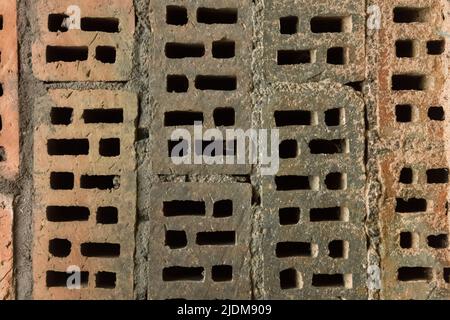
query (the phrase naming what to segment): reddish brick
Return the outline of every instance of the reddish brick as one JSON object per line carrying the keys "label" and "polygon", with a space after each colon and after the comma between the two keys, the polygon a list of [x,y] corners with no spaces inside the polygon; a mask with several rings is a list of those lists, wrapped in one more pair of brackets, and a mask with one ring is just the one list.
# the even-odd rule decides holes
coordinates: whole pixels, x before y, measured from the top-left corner
{"label": "reddish brick", "polygon": [[13,210],[12,206],[13,198],[10,196],[0,195],[0,300],[11,299],[14,297],[13,268],[13,239],[12,235],[13,217]]}
{"label": "reddish brick", "polygon": [[[137,98],[134,94],[122,91],[97,90],[93,91],[51,90],[48,96],[40,100],[35,109],[36,130],[34,159],[35,167],[34,177],[36,193],[34,211],[34,248],[33,259],[34,281],[34,297],[38,299],[129,299],[133,297],[133,274],[134,228],[136,208],[136,185],[134,140],[135,132],[134,122],[137,115]],[[72,265],[78,266],[82,272],[87,272],[86,281],[81,290],[70,290],[50,272],[64,272]],[[102,272],[115,273],[106,275]]]}
{"label": "reddish brick", "polygon": [[132,0],[101,0],[97,1],[83,0],[76,1],[76,5],[81,9],[81,30],[61,30],[62,18],[67,10],[74,2],[70,0],[63,0],[55,2],[51,2],[44,0],[38,0],[34,5],[38,27],[38,37],[33,45],[33,69],[35,76],[44,81],[123,81],[129,79],[132,67],[132,61],[133,37],[135,25],[135,16]]}
{"label": "reddish brick", "polygon": [[0,65],[0,86],[2,93],[0,97],[0,175],[7,179],[12,179],[18,174],[19,166],[19,124],[18,101],[18,55],[16,17],[16,0],[5,0],[0,2],[0,15],[4,24],[0,28],[0,50],[1,54]]}

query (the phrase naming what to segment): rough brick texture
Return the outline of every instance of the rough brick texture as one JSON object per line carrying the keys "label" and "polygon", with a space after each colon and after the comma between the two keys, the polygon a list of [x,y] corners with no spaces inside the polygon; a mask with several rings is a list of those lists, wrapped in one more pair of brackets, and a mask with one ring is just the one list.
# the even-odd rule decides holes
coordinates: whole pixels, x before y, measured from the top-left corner
{"label": "rough brick texture", "polygon": [[0,195],[0,300],[11,299],[14,297],[13,267],[13,238],[12,234],[13,218],[13,210],[12,206],[13,198],[10,196]]}
{"label": "rough brick texture", "polygon": [[448,237],[449,231],[448,208],[448,130],[445,121],[448,111],[447,79],[448,71],[448,45],[443,35],[448,32],[448,1],[377,1],[383,16],[382,28],[379,32],[380,58],[378,72],[378,112],[382,153],[380,160],[381,176],[383,187],[380,218],[382,229],[382,264],[383,276],[382,299],[403,299],[450,298],[449,283],[444,274],[450,263]]}
{"label": "rough brick texture", "polygon": [[[33,270],[34,274],[34,297],[40,299],[131,299],[133,295],[133,271],[134,231],[136,208],[136,184],[134,138],[135,131],[134,124],[137,114],[137,100],[136,95],[122,91],[99,91],[51,90],[47,96],[39,100],[35,108],[35,117],[38,124],[35,135],[34,168],[35,189]],[[67,290],[64,273],[73,264],[82,270],[82,290]]]}
{"label": "rough brick texture", "polygon": [[36,28],[37,38],[32,48],[33,60],[33,70],[36,77],[44,81],[123,81],[129,79],[132,67],[133,36],[135,25],[135,15],[132,0],[100,0],[96,1],[82,0],[75,2],[81,11],[81,29],[75,30],[68,30],[62,26],[68,7],[75,4],[70,0],[64,0],[53,2],[38,0],[33,7],[37,21]]}
{"label": "rough brick texture", "polygon": [[19,123],[18,100],[18,57],[16,15],[16,1],[12,0],[5,0],[0,2],[0,16],[2,20],[2,24],[0,27],[0,50],[1,54],[0,67],[0,159],[0,176],[8,179],[12,179],[18,174],[19,168]]}
{"label": "rough brick texture", "polygon": [[366,248],[364,228],[365,207],[364,200],[365,173],[364,166],[364,102],[352,89],[328,82],[297,86],[293,85],[281,87],[272,95],[264,112],[264,120],[267,127],[280,129],[280,169],[276,176],[265,177],[263,188],[264,227],[265,233],[263,245],[264,255],[264,276],[268,297],[282,299],[362,299],[367,297],[366,280]]}
{"label": "rough brick texture", "polygon": [[[251,167],[243,165],[174,165],[169,155],[171,150],[169,142],[173,130],[177,128],[186,128],[193,134],[193,125],[195,120],[203,122],[204,129],[217,128],[223,131],[228,128],[249,129],[251,124],[251,102],[250,98],[251,82],[251,17],[250,4],[246,1],[231,0],[221,1],[200,0],[196,1],[176,1],[169,4],[163,1],[153,1],[150,6],[150,19],[153,31],[152,48],[151,84],[157,108],[151,130],[153,135],[153,154],[159,154],[152,159],[154,171],[160,173],[175,173],[182,174],[203,172],[240,174],[249,172]],[[170,117],[176,115],[176,121],[170,121]]]}
{"label": "rough brick texture", "polygon": [[311,0],[269,0],[266,5],[264,26],[265,54],[265,74],[269,82],[286,81],[301,83],[317,81],[325,79],[332,79],[338,82],[354,82],[364,80],[365,70],[365,6],[363,1],[357,0],[333,0],[325,2]]}
{"label": "rough brick texture", "polygon": [[175,183],[162,183],[154,186],[151,194],[154,204],[150,215],[152,236],[149,238],[152,255],[149,261],[149,285],[148,298],[153,299],[185,298],[192,299],[250,299],[251,291],[249,265],[250,259],[251,186],[242,184]]}

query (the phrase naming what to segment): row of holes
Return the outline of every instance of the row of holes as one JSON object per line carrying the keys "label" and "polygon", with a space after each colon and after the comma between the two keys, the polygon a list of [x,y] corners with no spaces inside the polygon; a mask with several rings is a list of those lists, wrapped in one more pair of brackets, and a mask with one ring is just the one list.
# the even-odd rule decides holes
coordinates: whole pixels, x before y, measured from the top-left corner
{"label": "row of holes", "polygon": [[[195,58],[202,58],[205,54],[205,48],[204,44],[176,43],[166,43],[165,48],[165,54],[167,58],[172,59]],[[214,41],[212,44],[212,54],[213,58],[220,59],[227,59],[235,57],[235,42],[227,40],[222,40],[218,41]]]}
{"label": "row of holes", "polygon": [[[204,271],[205,271],[203,267],[188,267],[174,266],[172,267],[164,268],[162,273],[162,277],[163,281],[168,282],[188,281],[197,282],[203,282],[205,279]],[[233,267],[230,265],[215,265],[217,266],[212,266],[211,273],[212,280],[215,282],[228,282],[233,280]]]}
{"label": "row of holes", "polygon": [[[402,104],[400,105],[396,105],[395,110],[396,121],[400,123],[407,123],[414,122],[418,120],[418,109],[409,104]],[[428,109],[428,118],[432,121],[445,121],[445,112],[443,107],[439,106],[433,106]]]}
{"label": "row of holes", "polygon": [[[50,288],[51,287],[67,287],[67,283],[70,278],[74,274],[64,272],[56,271],[46,271],[46,286]],[[116,286],[117,277],[115,272],[107,272],[103,271],[101,272],[97,272],[95,276],[95,287],[103,289],[114,289]],[[83,271],[80,273],[81,287],[88,287],[89,277],[89,272]]]}
{"label": "row of holes", "polygon": [[[198,23],[209,24],[236,24],[238,20],[238,10],[234,8],[206,8],[202,7],[198,8],[196,14]],[[171,5],[166,7],[166,23],[170,25],[182,26],[188,24],[188,13],[186,8],[181,6],[175,6]]]}
{"label": "row of holes", "polygon": [[[81,250],[81,255],[86,257],[105,258],[114,258],[120,256],[120,244],[104,243],[82,243],[80,248]],[[67,257],[71,254],[72,249],[72,245],[70,241],[66,239],[53,239],[49,241],[49,251],[54,257],[58,257],[62,258]]]}
{"label": "row of holes", "polygon": [[[47,151],[49,155],[54,156],[72,156],[89,155],[89,139],[49,139],[47,143]],[[120,138],[111,138],[103,139],[105,138],[99,140],[99,154],[104,157],[115,157],[120,156]]]}
{"label": "row of holes", "polygon": [[[237,78],[234,76],[227,76],[205,75],[197,75],[194,81],[196,90],[230,91],[235,91],[237,88]],[[166,88],[167,92],[174,93],[181,93],[188,92],[189,88],[189,79],[184,75],[167,75],[167,79]]]}
{"label": "row of holes", "polygon": [[[317,59],[317,50],[278,50],[277,55],[277,65],[290,65],[309,64],[316,63]],[[342,47],[333,47],[328,49],[327,50],[327,54],[326,63],[333,65],[345,65],[349,63],[349,49]]]}
{"label": "row of holes", "polygon": [[[235,231],[215,231],[213,232],[201,232],[197,233],[196,238],[196,244],[202,246],[231,246],[235,245],[236,241],[236,236]],[[165,245],[172,249],[181,249],[187,247],[188,243],[187,235],[185,231],[170,230],[166,230],[165,237]]]}
{"label": "row of holes", "polygon": [[[312,190],[317,191],[319,190],[319,177],[305,176],[275,176],[276,191]],[[337,172],[333,172],[326,175],[326,177],[324,181],[325,185],[328,190],[347,190],[347,175],[342,173]]]}
{"label": "row of holes", "polygon": [[[319,16],[311,19],[310,22],[310,28],[312,33],[333,33],[352,32],[352,16],[341,17],[337,16],[336,17],[328,16]],[[289,16],[280,18],[280,34],[295,34],[299,32],[298,28],[299,20],[297,16]]]}
{"label": "row of holes", "polygon": [[[330,140],[320,139],[310,140],[308,146],[311,154],[316,155],[322,154],[323,155],[328,155],[350,153],[348,139],[340,139]],[[279,155],[281,159],[286,159],[297,158],[299,155],[298,142],[295,140],[285,140],[280,143],[279,148]]]}
{"label": "row of holes", "polygon": [[[317,245],[305,242],[281,242],[277,243],[275,252],[278,259],[279,258],[308,257],[317,257],[319,253],[318,247]],[[335,259],[348,259],[349,255],[349,245],[348,241],[338,240],[332,240],[328,245],[328,256]]]}
{"label": "row of holes", "polygon": [[[411,232],[401,232],[400,235],[400,248],[407,249],[418,248],[419,244],[419,234]],[[441,234],[437,235],[431,235],[427,237],[427,244],[430,248],[437,249],[447,249],[449,246],[449,241],[448,234]]]}
{"label": "row of holes", "polygon": [[[429,282],[434,279],[434,272],[432,268],[428,267],[402,267],[398,269],[397,276],[398,280],[402,282],[415,282],[422,281]],[[444,281],[450,284],[450,268],[444,268],[443,273]]]}
{"label": "row of holes", "polygon": [[[123,109],[87,109],[83,111],[82,118],[85,124],[110,124],[123,123],[124,120]],[[54,125],[70,125],[73,120],[73,108],[67,107],[53,107],[50,113],[51,123]]]}
{"label": "row of holes", "polygon": [[[82,175],[80,178],[80,187],[83,189],[89,189],[108,190],[117,189],[120,187],[119,176],[111,175]],[[69,172],[52,172],[50,175],[50,186],[52,190],[74,190],[74,174]]]}
{"label": "row of holes", "polygon": [[[439,168],[437,169],[430,169],[426,171],[427,181],[428,184],[445,184],[449,182],[449,170],[446,168]],[[400,173],[399,182],[403,184],[410,184],[417,183],[418,178],[414,173],[412,168],[403,168]]]}
{"label": "row of holes", "polygon": [[[163,213],[165,217],[197,216],[206,216],[206,206],[204,201],[175,200],[173,201],[163,201]],[[233,204],[232,200],[220,200],[214,202],[213,209],[213,218],[220,218],[231,217],[233,214]]]}
{"label": "row of holes", "polygon": [[[396,56],[400,58],[410,58],[417,57],[419,52],[419,48],[414,40],[397,40],[395,44],[396,48]],[[427,53],[430,55],[440,55],[444,53],[446,44],[445,45],[445,40],[432,40],[427,42],[426,47],[427,45]]]}
{"label": "row of holes", "polygon": [[[294,126],[303,126],[318,125],[318,119],[317,114],[318,113],[304,110],[288,110],[284,111],[275,111],[274,114],[275,123],[277,127]],[[335,127],[345,125],[345,109],[341,108],[333,108],[324,112],[324,120],[325,124],[329,127]]]}
{"label": "row of holes", "polygon": [[[311,208],[309,211],[309,222],[349,222],[349,212],[348,208],[344,207],[328,207],[326,208]],[[286,207],[279,209],[279,219],[280,225],[295,225],[299,223],[301,216],[301,212],[300,208],[296,207]]]}
{"label": "row of holes", "polygon": [[[77,206],[48,206],[46,209],[46,216],[48,221],[61,223],[64,222],[75,222],[88,221],[90,216],[90,212],[89,208],[85,207]],[[99,224],[116,224],[119,222],[119,218],[118,209],[115,207],[98,207],[96,213],[96,222]]]}
{"label": "row of holes", "polygon": [[[315,287],[324,288],[342,288],[351,289],[353,285],[352,282],[352,274],[313,274],[311,286]],[[302,289],[304,286],[302,274],[292,268],[281,271],[279,275],[280,283],[280,288],[283,290]]]}
{"label": "row of holes", "polygon": [[[204,116],[203,112],[183,111],[171,111],[169,112],[165,112],[164,117],[164,124],[166,127],[175,126],[189,126],[193,125],[197,122],[204,123]],[[232,107],[214,108],[213,115],[214,123],[216,127],[225,126],[233,126],[235,123],[235,111]]]}
{"label": "row of holes", "polygon": [[[87,61],[89,54],[89,48],[86,46],[47,46],[46,51],[46,63],[63,62],[70,62]],[[95,59],[103,63],[108,64],[114,64],[116,61],[116,48],[111,46],[97,46],[95,52]]]}
{"label": "row of holes", "polygon": [[[119,33],[119,19],[115,18],[95,17],[82,17],[80,23],[80,27],[82,31],[92,32]],[[48,30],[51,32],[68,32],[67,26],[63,25],[64,21],[70,17],[65,14],[50,14],[48,17]]]}

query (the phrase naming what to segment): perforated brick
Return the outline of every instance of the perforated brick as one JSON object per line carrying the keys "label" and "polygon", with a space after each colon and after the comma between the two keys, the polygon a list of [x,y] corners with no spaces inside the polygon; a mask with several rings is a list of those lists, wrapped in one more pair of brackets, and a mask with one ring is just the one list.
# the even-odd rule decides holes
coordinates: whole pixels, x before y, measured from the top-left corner
{"label": "perforated brick", "polygon": [[[32,49],[33,61],[33,71],[36,77],[44,81],[124,81],[129,79],[132,67],[133,36],[135,25],[135,14],[132,0],[101,0],[97,1],[83,0],[76,1],[64,0],[53,2],[39,0],[32,6],[37,20],[36,30],[37,36]],[[80,29],[69,29],[62,25],[69,13],[76,12],[68,7],[77,5],[80,10]]]}
{"label": "perforated brick", "polygon": [[13,218],[13,210],[12,206],[13,198],[10,196],[0,195],[0,300],[8,300],[14,298],[13,267],[13,238],[12,234]]}
{"label": "perforated brick", "polygon": [[264,125],[280,131],[280,171],[274,176],[264,177],[262,204],[264,212],[264,279],[268,297],[274,299],[362,299],[367,297],[365,269],[367,252],[364,229],[365,205],[364,198],[365,177],[364,160],[364,104],[362,99],[349,88],[327,82],[297,86],[280,87],[270,98],[268,106],[264,111]]}
{"label": "perforated brick", "polygon": [[2,22],[0,26],[0,51],[1,55],[0,64],[0,175],[7,179],[12,179],[18,174],[19,168],[19,125],[18,102],[18,56],[17,52],[18,48],[17,42],[16,7],[16,1],[10,0],[6,0],[0,2],[0,18]]}
{"label": "perforated brick", "polygon": [[265,66],[265,74],[269,82],[286,81],[301,83],[331,79],[344,83],[364,80],[365,68],[365,6],[363,1],[351,0],[335,0],[324,2],[310,0],[271,0],[266,3],[264,28]]}
{"label": "perforated brick", "polygon": [[150,276],[148,294],[149,299],[172,299],[177,298],[200,299],[250,299],[251,293],[249,265],[250,258],[251,186],[242,184],[175,183],[162,183],[154,186],[151,193],[153,203],[150,217],[151,223],[150,251],[152,255],[149,261],[149,272]]}
{"label": "perforated brick", "polygon": [[251,82],[251,57],[252,41],[251,3],[246,1],[228,0],[218,3],[214,1],[200,0],[198,1],[179,1],[171,2],[155,1],[150,4],[150,19],[153,31],[151,70],[151,83],[154,97],[157,107],[151,130],[153,134],[153,168],[156,173],[176,173],[180,174],[206,172],[241,174],[250,172],[250,167],[243,165],[174,165],[170,156],[172,148],[171,133],[178,128],[189,129],[193,140],[193,126],[195,121],[202,121],[204,130],[218,128],[223,131],[232,128],[240,128],[246,131],[251,125],[251,102],[250,98]]}
{"label": "perforated brick", "polygon": [[[34,140],[34,180],[35,184],[33,269],[34,277],[34,299],[131,299],[133,295],[133,282],[134,230],[136,210],[136,182],[134,140],[137,111],[137,98],[134,94],[123,91],[103,91],[51,90],[47,96],[39,100],[35,108],[36,130]],[[81,290],[69,290],[66,285],[67,271],[70,266],[78,266],[81,272]]]}
{"label": "perforated brick", "polygon": [[444,35],[449,32],[448,23],[448,3],[444,1],[375,1],[380,6],[383,19],[379,35],[380,59],[378,67],[378,112],[381,141],[381,146],[385,151],[380,158],[381,178],[384,185],[380,216],[383,243],[382,258],[383,281],[382,299],[423,299],[450,298],[449,287],[444,271],[450,265],[448,237],[449,231],[448,208],[448,146],[445,120],[448,110],[448,98],[446,90],[446,79],[448,72],[448,44]]}

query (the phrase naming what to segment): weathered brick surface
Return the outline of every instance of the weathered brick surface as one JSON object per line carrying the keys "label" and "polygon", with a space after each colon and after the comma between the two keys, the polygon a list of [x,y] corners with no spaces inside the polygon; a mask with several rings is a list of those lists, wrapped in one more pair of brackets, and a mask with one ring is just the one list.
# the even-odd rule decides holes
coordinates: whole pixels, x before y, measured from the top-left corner
{"label": "weathered brick surface", "polygon": [[[448,132],[446,121],[448,110],[447,80],[448,74],[448,45],[443,35],[448,32],[448,1],[405,1],[374,1],[380,6],[383,19],[379,35],[380,59],[378,67],[378,118],[380,130],[381,146],[384,150],[380,159],[381,179],[383,186],[383,196],[380,203],[380,219],[382,230],[382,299],[433,299],[450,297],[449,284],[444,274],[450,263],[448,239],[449,230],[448,209]],[[403,75],[421,77],[415,79]]]}
{"label": "weathered brick surface", "polygon": [[149,239],[151,256],[149,260],[149,283],[148,298],[155,299],[187,298],[192,299],[251,299],[250,273],[249,268],[250,256],[251,186],[243,184],[179,183],[162,183],[154,186],[151,193],[153,204],[150,217],[151,223],[151,235]]}
{"label": "weathered brick surface", "polygon": [[[101,91],[51,90],[35,107],[36,130],[34,140],[34,180],[35,184],[33,268],[34,278],[34,299],[131,299],[133,295],[133,269],[135,210],[136,206],[136,184],[134,139],[137,110],[137,98],[134,94],[122,91]],[[78,266],[82,272],[88,272],[80,290],[70,290],[52,272],[64,272],[72,265]],[[82,139],[75,142],[71,139]]]}
{"label": "weathered brick surface", "polygon": [[0,30],[0,50],[1,54],[0,65],[0,118],[1,122],[0,129],[0,175],[7,179],[12,179],[18,174],[19,168],[19,124],[18,101],[18,57],[17,52],[18,48],[17,44],[16,1],[12,0],[6,0],[0,2],[0,15],[3,21]]}
{"label": "weathered brick surface", "polygon": [[301,83],[330,79],[343,83],[364,80],[365,70],[365,6],[363,1],[355,0],[334,0],[325,2],[310,0],[271,0],[266,3],[264,28],[265,68],[265,74],[269,82],[286,81]]}
{"label": "weathered brick surface", "polygon": [[[135,14],[132,0],[101,0],[97,1],[83,0],[78,1],[64,0],[53,2],[40,0],[35,2],[33,9],[37,19],[36,30],[36,40],[32,47],[33,61],[33,70],[36,77],[44,81],[123,81],[129,79],[132,67],[133,36],[135,25]],[[68,11],[68,7],[75,4],[81,9],[81,30],[64,30],[61,26],[64,14]]]}
{"label": "weathered brick surface", "polygon": [[0,300],[11,299],[14,297],[13,268],[13,238],[12,234],[13,218],[13,210],[12,206],[13,198],[10,196],[0,195]]}
{"label": "weathered brick surface", "polygon": [[[150,17],[153,33],[151,71],[151,81],[152,91],[157,107],[151,130],[154,138],[152,148],[154,156],[152,162],[155,173],[176,173],[180,174],[205,172],[240,174],[249,172],[251,167],[243,165],[212,165],[208,166],[194,165],[174,165],[169,155],[169,142],[173,130],[177,128],[187,128],[192,134],[193,120],[186,123],[187,116],[179,114],[175,123],[167,123],[166,117],[168,113],[175,111],[196,112],[203,124],[205,130],[216,127],[222,129],[238,127],[245,130],[251,127],[251,102],[250,98],[251,82],[251,37],[252,33],[251,4],[246,1],[228,0],[219,2],[208,0],[178,1],[168,3],[161,1],[153,1],[150,5]],[[181,76],[181,84],[170,84],[171,76]],[[216,78],[201,78],[204,76],[211,76]],[[217,10],[211,13],[210,9]],[[222,114],[223,108],[227,108]]]}
{"label": "weathered brick surface", "polygon": [[276,176],[265,177],[263,188],[264,228],[265,232],[263,245],[265,286],[269,298],[298,299],[336,299],[345,298],[362,299],[367,297],[366,280],[366,259],[367,253],[364,229],[365,205],[364,200],[365,173],[364,164],[364,104],[362,99],[349,88],[328,82],[282,87],[269,99],[269,104],[263,113],[266,127],[280,129],[280,169]]}

